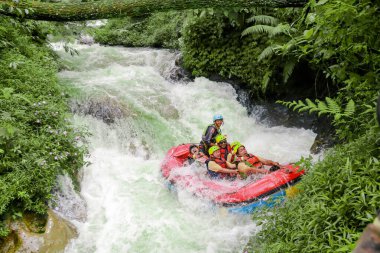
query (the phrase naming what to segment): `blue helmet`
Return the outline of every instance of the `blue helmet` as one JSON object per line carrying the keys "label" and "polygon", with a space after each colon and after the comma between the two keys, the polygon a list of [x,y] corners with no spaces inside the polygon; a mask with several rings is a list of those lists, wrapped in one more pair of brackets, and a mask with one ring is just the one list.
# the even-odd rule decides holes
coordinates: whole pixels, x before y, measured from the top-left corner
{"label": "blue helmet", "polygon": [[217,114],[213,116],[213,121],[215,122],[217,120],[223,120],[223,116],[221,114]]}

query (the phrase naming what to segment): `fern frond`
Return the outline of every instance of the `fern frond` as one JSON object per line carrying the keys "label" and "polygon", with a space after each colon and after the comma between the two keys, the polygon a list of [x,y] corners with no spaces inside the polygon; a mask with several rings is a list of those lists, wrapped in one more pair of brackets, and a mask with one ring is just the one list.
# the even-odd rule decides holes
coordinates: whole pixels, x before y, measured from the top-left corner
{"label": "fern frond", "polygon": [[341,108],[340,107],[335,100],[332,99],[328,97],[326,97],[326,101],[330,112],[333,114],[337,114],[341,112]]}
{"label": "fern frond", "polygon": [[318,111],[318,108],[316,107],[311,109],[310,108],[309,113],[310,113]]}
{"label": "fern frond", "polygon": [[277,101],[276,102],[276,103],[281,104],[289,108],[290,110],[293,106],[297,105],[297,102],[295,101],[283,101],[279,100]]}
{"label": "fern frond", "polygon": [[287,82],[289,78],[292,74],[296,65],[296,61],[294,60],[289,60],[291,61],[287,61],[284,67],[283,72],[283,78],[285,84]]}
{"label": "fern frond", "polygon": [[264,59],[269,58],[273,55],[277,53],[276,52],[279,46],[277,45],[271,45],[269,46],[262,51],[258,57],[258,61],[262,61]]}
{"label": "fern frond", "polygon": [[297,110],[298,109],[306,106],[306,105],[303,101],[299,100],[297,104],[293,109],[293,111]]}
{"label": "fern frond", "polygon": [[268,33],[269,37],[273,37],[280,34],[289,34],[290,32],[290,28],[289,24],[280,24],[278,25],[272,29],[268,30]]}
{"label": "fern frond", "polygon": [[309,106],[306,106],[301,108],[297,111],[300,113],[311,109],[310,108]]}
{"label": "fern frond", "polygon": [[249,27],[245,29],[242,33],[242,36],[244,36],[252,34],[258,34],[262,33],[271,34],[272,32],[272,31],[275,27],[270,26],[266,25],[255,25],[250,27]]}
{"label": "fern frond", "polygon": [[268,85],[269,85],[269,83],[272,73],[272,71],[267,71],[264,76],[262,82],[262,87],[261,87],[264,94],[266,90]]}
{"label": "fern frond", "polygon": [[325,102],[321,101],[316,102],[318,103],[318,107],[319,111],[325,112],[325,114],[328,110],[328,108]]}
{"label": "fern frond", "polygon": [[309,111],[309,113],[318,112],[318,116],[321,116],[323,114],[329,114],[334,117],[334,120],[337,121],[344,117],[350,117],[355,111],[355,105],[354,101],[350,100],[346,106],[344,113],[342,113],[342,109],[336,101],[328,97],[325,97],[326,102],[317,100],[314,102],[309,99],[306,99],[306,105],[302,100],[297,101],[289,102],[278,101],[276,102],[284,105],[289,108],[293,108],[293,111],[303,112],[305,111]]}
{"label": "fern frond", "polygon": [[308,98],[306,100],[307,105],[312,108],[315,109],[313,108],[317,109],[317,105]]}
{"label": "fern frond", "polygon": [[355,103],[352,99],[347,103],[344,113],[345,116],[350,116],[354,114],[355,110]]}
{"label": "fern frond", "polygon": [[250,23],[254,22],[256,23],[268,25],[275,26],[278,24],[278,19],[272,16],[264,15],[256,15],[246,20]]}

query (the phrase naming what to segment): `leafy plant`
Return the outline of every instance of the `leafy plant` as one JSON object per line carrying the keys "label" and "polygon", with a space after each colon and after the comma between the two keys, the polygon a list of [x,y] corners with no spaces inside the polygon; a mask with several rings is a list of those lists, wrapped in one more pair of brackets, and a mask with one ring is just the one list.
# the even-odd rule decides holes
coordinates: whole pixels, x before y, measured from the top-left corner
{"label": "leafy plant", "polygon": [[185,18],[184,13],[178,12],[170,12],[166,13],[157,13],[144,18],[128,18],[111,20],[103,27],[93,31],[96,41],[103,44],[131,46],[136,47],[152,47],[175,48],[179,48],[180,31]]}
{"label": "leafy plant", "polygon": [[82,156],[86,153],[86,147],[78,145],[77,141],[86,135],[85,131],[74,129],[67,120],[69,116],[64,88],[58,85],[56,75],[58,68],[54,54],[44,41],[45,35],[40,30],[37,22],[21,22],[8,18],[0,17],[0,40],[6,43],[1,43],[0,52],[1,56],[0,67],[0,138],[0,237],[5,236],[9,233],[5,220],[9,217],[17,218],[27,211],[42,214],[46,213],[48,201],[51,197],[51,192],[56,183],[57,175],[67,173],[75,180],[78,171],[85,163]]}
{"label": "leafy plant", "polygon": [[309,99],[305,99],[306,103],[300,100],[298,101],[287,102],[281,101],[276,102],[282,104],[289,108],[293,108],[293,111],[303,112],[306,111],[310,111],[308,113],[317,112],[319,116],[323,114],[328,114],[334,117],[335,120],[339,120],[342,117],[347,117],[352,118],[354,114],[355,110],[355,104],[352,99],[347,103],[345,109],[342,109],[340,105],[334,100],[326,96],[325,101],[316,100],[316,104]]}

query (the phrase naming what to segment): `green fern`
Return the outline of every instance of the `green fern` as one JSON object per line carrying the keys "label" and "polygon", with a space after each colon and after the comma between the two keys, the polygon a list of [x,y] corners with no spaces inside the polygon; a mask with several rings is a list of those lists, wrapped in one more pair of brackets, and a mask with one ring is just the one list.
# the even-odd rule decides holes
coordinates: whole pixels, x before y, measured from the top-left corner
{"label": "green fern", "polygon": [[292,74],[296,65],[296,61],[293,59],[288,61],[287,61],[284,67],[283,72],[283,77],[284,83],[286,83]]}
{"label": "green fern", "polygon": [[263,33],[268,34],[269,37],[273,37],[277,35],[284,34],[289,35],[294,29],[289,26],[291,25],[287,24],[279,24],[276,26],[265,25],[259,24],[261,25],[255,25],[247,28],[242,32],[242,36],[245,36],[251,34],[261,34]]}
{"label": "green fern", "polygon": [[265,33],[269,35],[270,34],[271,34],[274,28],[273,26],[265,25],[255,25],[250,27],[249,27],[245,29],[242,33],[242,36],[244,36],[252,34],[260,34]]}
{"label": "green fern", "polygon": [[291,32],[295,30],[289,26],[291,25],[287,24],[278,24],[278,25],[273,28],[275,29],[273,29],[271,34],[269,34],[271,38],[272,37],[273,37],[277,35],[284,34],[290,35]]}
{"label": "green fern", "polygon": [[316,100],[315,103],[309,99],[305,99],[306,103],[300,100],[298,101],[287,102],[285,101],[278,101],[276,102],[296,111],[301,112],[307,111],[310,113],[317,112],[319,117],[323,114],[328,114],[334,117],[335,120],[338,120],[343,117],[352,117],[355,111],[355,104],[353,100],[350,100],[345,107],[344,111],[341,106],[334,100],[326,96],[325,101]]}
{"label": "green fern", "polygon": [[264,76],[262,80],[262,87],[261,87],[263,92],[264,94],[269,84],[271,76],[272,76],[272,71],[267,71]]}
{"label": "green fern", "polygon": [[350,116],[354,114],[355,112],[355,104],[353,100],[352,99],[347,103],[344,113],[345,115]]}
{"label": "green fern", "polygon": [[268,25],[275,26],[278,24],[278,19],[274,17],[266,15],[255,15],[248,19],[247,18],[247,22],[252,23],[256,23]]}
{"label": "green fern", "polygon": [[260,53],[260,55],[258,57],[258,61],[262,61],[264,59],[269,58],[273,55],[276,54],[277,49],[281,46],[277,45],[271,45],[267,47]]}

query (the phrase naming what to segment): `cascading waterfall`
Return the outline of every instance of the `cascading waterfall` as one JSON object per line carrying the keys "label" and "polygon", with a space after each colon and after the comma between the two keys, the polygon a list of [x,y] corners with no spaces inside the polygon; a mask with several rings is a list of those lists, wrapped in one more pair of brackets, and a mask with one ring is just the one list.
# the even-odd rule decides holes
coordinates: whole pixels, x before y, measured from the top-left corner
{"label": "cascading waterfall", "polygon": [[68,69],[59,74],[61,82],[78,90],[78,96],[72,103],[75,124],[87,126],[92,135],[88,140],[90,148],[89,165],[83,169],[83,179],[81,183],[81,195],[86,203],[87,217],[85,221],[73,217],[69,217],[78,228],[79,236],[68,245],[65,252],[166,252],[240,252],[247,241],[259,228],[248,216],[238,216],[211,209],[208,204],[201,201],[183,191],[179,191],[176,195],[167,190],[160,175],[160,162],[169,148],[180,143],[199,142],[202,133],[207,125],[211,123],[213,114],[220,113],[225,117],[224,133],[228,135],[228,141],[239,140],[245,144],[249,151],[261,156],[284,163],[295,162],[302,156],[307,156],[316,134],[309,130],[280,127],[268,127],[255,120],[254,116],[248,117],[247,111],[237,100],[236,91],[228,83],[217,83],[204,78],[198,78],[190,82],[173,81],[173,71],[179,71],[175,65],[177,54],[166,50],[142,49],[132,49],[116,47],[73,45],[81,55],[73,57],[63,51],[61,45],[55,43],[54,48],[61,56]]}

